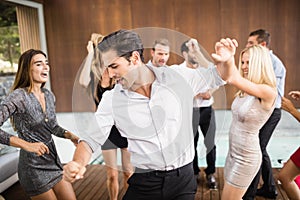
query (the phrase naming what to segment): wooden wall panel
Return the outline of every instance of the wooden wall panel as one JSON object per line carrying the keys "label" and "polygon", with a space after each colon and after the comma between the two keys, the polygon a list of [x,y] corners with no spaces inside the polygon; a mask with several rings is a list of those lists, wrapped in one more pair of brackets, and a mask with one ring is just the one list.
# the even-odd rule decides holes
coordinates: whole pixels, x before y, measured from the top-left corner
{"label": "wooden wall panel", "polygon": [[[300,90],[299,81],[296,77],[300,71],[297,60],[300,55],[298,45],[298,41],[300,29],[300,18],[298,10],[300,4],[299,0],[254,0],[250,1],[242,0],[163,0],[84,0],[53,0],[44,2],[44,8],[48,51],[51,68],[51,82],[52,88],[57,98],[57,111],[62,112],[72,111],[72,88],[81,63],[87,54],[86,45],[91,33],[98,32],[106,34],[119,29],[133,29],[145,27],[157,27],[170,29],[196,38],[209,54],[213,52],[215,42],[222,37],[235,37],[239,42],[238,52],[244,48],[250,31],[260,28],[268,29],[272,36],[271,48],[282,60],[287,68],[286,91],[292,90]],[[230,86],[226,86],[215,93],[215,108],[220,109],[226,109],[230,107],[236,89]],[[169,64],[182,62],[181,58],[172,52]],[[86,110],[87,104],[82,101],[82,110]],[[149,58],[149,51],[144,57]]]}

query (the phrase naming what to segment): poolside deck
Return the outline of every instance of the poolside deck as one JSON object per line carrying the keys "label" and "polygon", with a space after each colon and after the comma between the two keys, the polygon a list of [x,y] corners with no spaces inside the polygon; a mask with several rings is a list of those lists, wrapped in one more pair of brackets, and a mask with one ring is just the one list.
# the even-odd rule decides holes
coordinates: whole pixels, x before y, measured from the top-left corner
{"label": "poolside deck", "polygon": [[[106,186],[106,175],[105,166],[97,164],[95,165],[89,165],[84,179],[76,182],[73,185],[78,200],[109,200],[109,198]],[[199,180],[197,192],[194,200],[217,200],[221,199],[221,194],[224,182],[223,179],[223,168],[217,168],[216,177],[218,184],[218,190],[209,190],[206,185],[203,169],[200,175]],[[1,194],[6,200],[29,200],[29,198],[24,192],[19,183],[18,182]],[[275,179],[277,184],[278,194],[277,200],[284,200],[288,199],[280,184],[277,183],[277,175],[280,169],[274,168],[273,170]],[[123,182],[123,177],[121,171],[120,173],[119,179],[120,187],[119,199],[121,199],[125,192],[122,184]],[[256,197],[256,200],[265,200],[265,198]]]}

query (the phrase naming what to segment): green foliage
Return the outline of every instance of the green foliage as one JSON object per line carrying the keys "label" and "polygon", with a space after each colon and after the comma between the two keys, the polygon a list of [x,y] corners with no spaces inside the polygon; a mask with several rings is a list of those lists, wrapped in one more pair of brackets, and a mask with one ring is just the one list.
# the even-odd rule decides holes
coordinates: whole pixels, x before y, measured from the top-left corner
{"label": "green foliage", "polygon": [[[2,1],[0,3],[0,59],[7,61],[9,61],[11,65],[11,67],[13,67],[13,63],[17,63],[20,55],[20,47],[19,36],[17,20],[16,13],[16,7]],[[2,71],[1,68],[0,71]]]}

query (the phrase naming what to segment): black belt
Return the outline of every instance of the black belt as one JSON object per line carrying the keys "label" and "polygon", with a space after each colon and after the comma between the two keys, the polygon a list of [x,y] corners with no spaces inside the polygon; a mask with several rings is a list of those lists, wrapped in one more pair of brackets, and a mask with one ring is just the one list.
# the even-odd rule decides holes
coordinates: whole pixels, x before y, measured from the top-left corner
{"label": "black belt", "polygon": [[135,169],[135,173],[142,173],[146,175],[152,175],[161,177],[170,176],[177,176],[179,175],[181,171],[189,170],[193,170],[192,165],[192,163],[190,163],[186,165],[175,169],[169,170],[157,170],[147,169],[143,169],[136,167]]}

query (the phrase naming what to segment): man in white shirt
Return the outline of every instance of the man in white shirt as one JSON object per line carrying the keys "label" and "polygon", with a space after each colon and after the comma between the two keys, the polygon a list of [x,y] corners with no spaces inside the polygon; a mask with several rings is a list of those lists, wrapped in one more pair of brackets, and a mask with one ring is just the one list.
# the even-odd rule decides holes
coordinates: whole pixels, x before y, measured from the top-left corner
{"label": "man in white shirt", "polygon": [[212,79],[206,80],[197,72],[187,81],[175,70],[165,67],[158,68],[145,65],[143,61],[143,47],[140,37],[133,31],[120,30],[107,36],[99,43],[98,47],[102,59],[101,64],[102,70],[108,70],[109,76],[117,81],[113,90],[105,92],[95,115],[99,129],[90,134],[78,144],[72,161],[64,166],[64,179],[70,182],[82,178],[93,151],[105,142],[113,125],[117,127],[123,137],[128,138],[128,149],[131,154],[131,163],[136,167],[135,172],[128,180],[129,186],[123,199],[188,199],[193,200],[197,188],[194,176],[192,163],[194,156],[194,141],[192,126],[192,113],[193,97],[201,91],[201,86],[197,84],[201,78],[213,87],[220,85],[223,81],[218,74],[216,68],[211,68]]}
{"label": "man in white shirt", "polygon": [[147,65],[157,67],[167,66],[167,64],[170,54],[170,49],[169,42],[168,40],[164,38],[160,38],[160,39],[155,40],[153,46],[151,50],[151,53],[152,59],[148,61]]}
{"label": "man in white shirt", "polygon": [[[193,108],[193,124],[195,156],[193,162],[194,174],[198,175],[200,171],[198,164],[198,159],[197,146],[199,138],[199,134],[198,127],[200,126],[201,131],[204,137],[204,142],[206,149],[206,156],[207,168],[204,170],[206,175],[207,182],[207,186],[211,189],[217,189],[217,184],[216,180],[214,176],[215,171],[216,153],[215,137],[216,131],[215,113],[212,107],[214,100],[212,94],[218,87],[214,88],[210,88],[210,84],[199,80],[199,85],[201,85],[201,91],[194,97]],[[194,70],[197,69],[197,71],[204,75],[210,70],[201,66],[202,63],[197,60],[194,52],[189,51],[189,49],[187,45],[188,41],[185,41],[181,46],[181,51],[183,58],[184,56],[185,61],[179,65],[179,68]],[[187,81],[191,78],[187,74],[183,74],[183,75]],[[200,46],[196,42],[197,48],[200,52]],[[172,68],[176,65],[172,65],[171,68]],[[214,67],[212,64],[210,67]]]}

